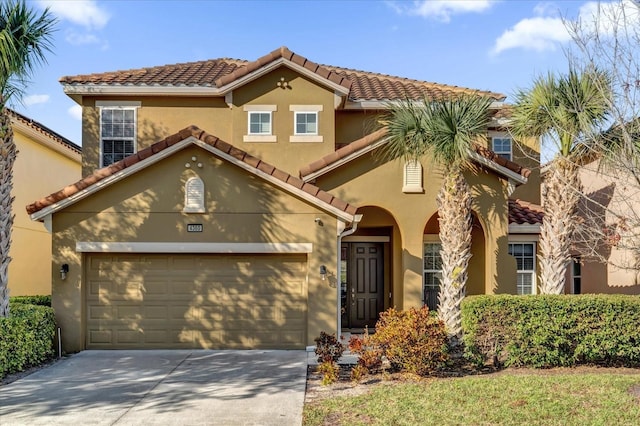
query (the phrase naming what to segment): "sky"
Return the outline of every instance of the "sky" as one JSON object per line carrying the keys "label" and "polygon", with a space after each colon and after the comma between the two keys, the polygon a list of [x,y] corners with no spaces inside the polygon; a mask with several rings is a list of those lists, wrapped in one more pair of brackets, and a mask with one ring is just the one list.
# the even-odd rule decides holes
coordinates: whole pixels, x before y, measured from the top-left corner
{"label": "sky", "polygon": [[[502,93],[511,101],[517,90],[531,87],[534,78],[550,71],[563,73],[567,68],[566,50],[572,42],[561,18],[587,17],[595,3],[583,1],[474,0],[380,1],[351,0],[297,1],[123,0],[33,0],[26,2],[38,12],[48,7],[57,20],[52,52],[47,55],[47,63],[37,68],[21,101],[10,104],[12,108],[41,123],[81,146],[80,107],[65,94],[58,80],[63,76],[113,71],[211,59],[223,57],[254,60],[282,46],[318,63]],[[193,123],[205,128],[207,123]]]}

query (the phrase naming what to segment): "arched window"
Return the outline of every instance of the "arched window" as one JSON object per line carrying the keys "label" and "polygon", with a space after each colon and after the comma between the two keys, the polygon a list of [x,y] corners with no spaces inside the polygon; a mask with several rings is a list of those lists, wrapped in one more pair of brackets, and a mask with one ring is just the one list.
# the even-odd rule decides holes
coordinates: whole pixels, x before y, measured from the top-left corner
{"label": "arched window", "polygon": [[191,213],[205,213],[204,192],[204,183],[199,177],[190,177],[185,184],[185,197],[184,212]]}
{"label": "arched window", "polygon": [[419,193],[423,192],[422,175],[422,167],[419,161],[407,161],[404,166],[404,173],[403,186],[402,191],[406,193]]}

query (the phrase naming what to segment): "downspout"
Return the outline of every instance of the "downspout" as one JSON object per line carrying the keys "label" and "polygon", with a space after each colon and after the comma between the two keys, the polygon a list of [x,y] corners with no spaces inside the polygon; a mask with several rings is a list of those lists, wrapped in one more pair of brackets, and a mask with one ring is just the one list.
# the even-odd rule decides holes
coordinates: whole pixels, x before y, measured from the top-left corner
{"label": "downspout", "polygon": [[349,236],[356,232],[358,225],[362,218],[362,214],[354,216],[351,228],[345,230],[346,223],[339,220],[337,224],[337,266],[336,270],[337,286],[336,284],[337,292],[337,324],[336,335],[340,340],[342,308],[341,303],[341,246],[343,237]]}

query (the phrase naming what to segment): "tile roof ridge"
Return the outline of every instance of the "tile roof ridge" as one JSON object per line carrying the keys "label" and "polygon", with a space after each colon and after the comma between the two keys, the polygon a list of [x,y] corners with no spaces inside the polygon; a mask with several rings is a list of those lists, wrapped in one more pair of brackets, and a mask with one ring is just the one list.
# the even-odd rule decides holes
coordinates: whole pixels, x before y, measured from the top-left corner
{"label": "tile roof ridge", "polygon": [[20,113],[16,111],[9,108],[6,108],[9,114],[14,116],[18,120],[22,122],[26,125],[48,136],[52,139],[64,146],[77,153],[80,154],[82,153],[82,147],[76,144],[43,124]]}
{"label": "tile roof ridge", "polygon": [[363,137],[351,142],[344,146],[332,152],[309,164],[300,169],[299,174],[301,178],[318,171],[359,151],[379,140],[385,136],[387,132],[386,126],[368,134]]}
{"label": "tile roof ridge", "polygon": [[497,164],[510,170],[526,178],[530,177],[531,170],[511,160],[507,160],[507,159],[497,154],[490,149],[479,144],[475,143],[473,147],[474,151],[478,154]]}
{"label": "tile roof ridge", "polygon": [[533,225],[542,223],[545,213],[541,206],[539,205],[525,200],[509,198],[508,201],[508,218],[510,224],[529,224]]}
{"label": "tile roof ridge", "polygon": [[301,55],[295,53],[285,46],[282,46],[260,57],[254,61],[249,62],[231,72],[216,79],[215,83],[217,87],[225,86],[281,58],[291,62],[319,76],[347,89],[351,87],[351,80],[341,77],[320,65]]}
{"label": "tile roof ridge", "polygon": [[357,207],[337,198],[315,186],[285,172],[224,141],[217,137],[206,132],[195,125],[191,125],[115,163],[97,170],[93,173],[66,187],[26,206],[27,213],[31,215],[41,210],[65,199],[101,181],[106,178],[134,165],[190,137],[194,137],[221,152],[243,162],[259,171],[279,180],[285,184],[301,190],[319,200],[351,215],[355,215]]}

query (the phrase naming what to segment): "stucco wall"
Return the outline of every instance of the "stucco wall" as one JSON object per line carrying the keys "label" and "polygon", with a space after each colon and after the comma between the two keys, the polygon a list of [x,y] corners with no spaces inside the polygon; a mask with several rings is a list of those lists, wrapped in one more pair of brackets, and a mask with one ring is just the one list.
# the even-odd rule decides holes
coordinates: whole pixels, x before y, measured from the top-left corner
{"label": "stucco wall", "polygon": [[14,182],[12,194],[15,198],[13,205],[13,211],[15,215],[12,233],[12,242],[10,253],[12,260],[9,267],[9,286],[10,296],[44,294],[51,294],[51,236],[42,223],[32,221],[25,210],[25,206],[42,197],[51,193],[80,178],[80,163],[65,156],[39,143],[14,126],[14,139],[18,152],[14,168]]}
{"label": "stucco wall", "polygon": [[[336,304],[335,269],[337,255],[336,234],[337,220],[310,204],[284,192],[235,166],[220,160],[198,147],[190,147],[115,184],[53,215],[54,243],[54,269],[65,263],[70,265],[70,273],[64,281],[54,273],[53,302],[62,331],[64,350],[70,352],[84,349],[84,325],[82,273],[82,254],[76,251],[76,242],[224,242],[235,243],[260,242],[313,243],[313,251],[308,256],[309,267],[308,286],[308,344],[323,330],[335,330],[335,308]],[[184,182],[196,173],[205,183],[206,199],[206,214],[183,214]],[[200,233],[187,233],[186,228],[187,223],[202,223],[205,229]],[[184,164],[194,157],[203,164],[202,169],[186,168]],[[320,265],[327,265],[330,279],[322,281],[319,274]],[[320,218],[324,226],[316,223],[315,218]]]}

